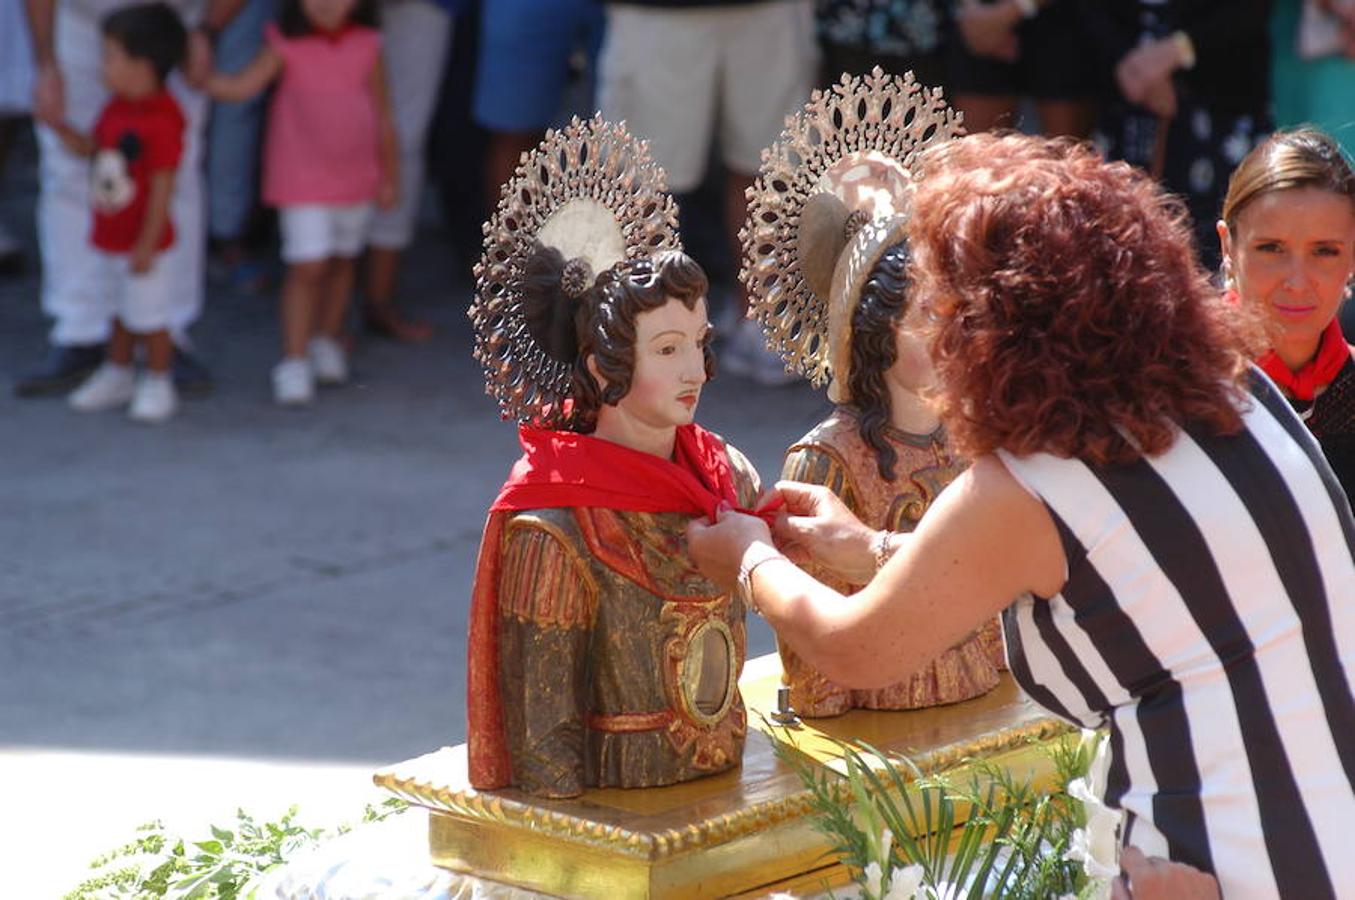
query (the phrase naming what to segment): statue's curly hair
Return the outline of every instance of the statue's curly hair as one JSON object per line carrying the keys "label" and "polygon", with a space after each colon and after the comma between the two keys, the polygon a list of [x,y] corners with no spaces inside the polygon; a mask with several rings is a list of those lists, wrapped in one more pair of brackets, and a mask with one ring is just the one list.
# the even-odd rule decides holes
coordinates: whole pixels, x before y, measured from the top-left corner
{"label": "statue's curly hair", "polygon": [[[574,430],[589,434],[595,429],[598,410],[604,405],[615,405],[629,392],[635,364],[636,319],[640,313],[660,308],[670,300],[677,300],[690,310],[708,294],[709,282],[701,266],[683,252],[674,250],[661,252],[653,257],[620,262],[599,275],[592,291],[582,298],[578,334],[578,346],[573,375]],[[705,373],[708,379],[715,375],[715,357],[708,341],[704,348]],[[602,386],[588,369],[587,361],[590,356],[594,358],[596,366],[606,385]]]}
{"label": "statue's curly hair", "polygon": [[891,401],[884,374],[897,362],[898,348],[895,329],[908,310],[910,281],[909,268],[911,257],[907,243],[903,241],[887,247],[870,272],[852,317],[850,346],[851,366],[847,384],[851,404],[857,412],[857,429],[863,441],[874,451],[879,475],[887,481],[894,481],[897,452],[886,436],[891,420]]}

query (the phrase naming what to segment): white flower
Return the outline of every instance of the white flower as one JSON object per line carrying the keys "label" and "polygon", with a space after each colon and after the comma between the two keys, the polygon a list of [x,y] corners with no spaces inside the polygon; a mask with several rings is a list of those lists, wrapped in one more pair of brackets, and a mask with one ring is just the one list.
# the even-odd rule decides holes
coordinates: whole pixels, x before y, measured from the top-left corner
{"label": "white flower", "polygon": [[878,862],[870,862],[863,871],[863,887],[865,895],[872,900],[878,900],[882,897],[884,882],[884,874]]}
{"label": "white flower", "polygon": [[[1075,830],[1064,858],[1081,862],[1084,870],[1092,879],[1107,882],[1119,875],[1119,831],[1123,812],[1105,807],[1103,800],[1109,766],[1109,742],[1102,739],[1089,767],[1087,777],[1072,780],[1068,786],[1068,795],[1082,803],[1086,817],[1086,827]],[[1084,732],[1084,744],[1088,739]]]}
{"label": "white flower", "polygon": [[896,869],[891,872],[888,891],[884,895],[882,900],[912,900],[921,888],[924,874],[923,866],[915,864],[902,869]]}

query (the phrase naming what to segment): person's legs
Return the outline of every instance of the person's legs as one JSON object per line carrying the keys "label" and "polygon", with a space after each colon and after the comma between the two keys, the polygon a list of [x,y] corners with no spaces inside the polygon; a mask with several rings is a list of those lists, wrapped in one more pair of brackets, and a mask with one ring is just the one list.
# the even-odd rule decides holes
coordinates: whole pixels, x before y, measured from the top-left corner
{"label": "person's legs", "polygon": [[369,234],[366,274],[366,321],[373,328],[401,340],[428,340],[433,331],[426,323],[409,321],[401,316],[395,302],[401,253],[412,240],[422,193],[425,168],[424,151],[429,120],[436,101],[452,26],[446,11],[426,0],[390,0],[382,7],[382,27],[387,76],[401,156],[401,198],[396,209],[376,211]]}
{"label": "person's legs", "polygon": [[535,147],[542,137],[543,131],[492,131],[489,136],[486,152],[485,169],[485,197],[491,206],[497,203],[503,186],[512,178],[522,154],[528,152]]}
{"label": "person's legs", "polygon": [[[97,366],[111,331],[112,309],[105,284],[101,256],[89,243],[90,211],[88,161],[69,153],[55,133],[41,124],[37,127],[40,189],[37,212],[39,247],[43,262],[42,309],[55,320],[48,339],[53,348],[42,366],[18,380],[16,394],[30,396],[67,390]],[[64,80],[67,119],[76,130],[89,131],[107,98],[99,78],[99,35],[97,23],[79,16],[63,5],[58,11],[56,25],[56,49]]]}
{"label": "person's legs", "polygon": [[176,345],[182,352],[192,349],[188,331],[200,316],[205,298],[205,269],[206,227],[204,178],[202,166],[202,150],[208,102],[205,95],[188,87],[177,73],[170,78],[170,87],[186,118],[183,155],[176,174],[174,195],[171,201],[171,214],[175,232],[175,242],[156,263],[167,267],[176,286],[169,310],[169,329]]}
{"label": "person's legs", "polygon": [[[730,9],[714,35],[720,48],[721,154],[726,167],[725,212],[726,235],[737,270],[744,256],[738,235],[747,218],[746,188],[751,187],[760,168],[761,152],[780,136],[786,116],[797,111],[808,98],[818,69],[818,53],[814,38],[813,9],[809,0],[780,0],[774,2]],[[730,371],[771,387],[796,381],[778,356],[766,348],[759,323],[745,319],[747,300],[741,283],[733,287],[733,298],[741,320],[733,341],[726,345],[725,360]]]}
{"label": "person's legs", "polygon": [[963,114],[963,122],[966,133],[975,133],[1003,128],[1014,128],[1018,125],[1017,118],[1020,98],[1012,95],[993,95],[964,92],[956,95],[953,106]]}
{"label": "person's legs", "polygon": [[114,318],[112,325],[112,331],[107,347],[106,358],[109,364],[124,367],[131,367],[134,362],[134,356],[136,341],[134,334],[124,325],[120,319]]}
{"label": "person's legs", "polygon": [[[208,232],[217,248],[218,259],[227,266],[230,280],[237,287],[257,286],[257,276],[246,279],[248,262],[243,239],[257,196],[258,153],[265,97],[261,95],[240,103],[212,103],[207,131],[206,175],[208,194]],[[274,16],[277,0],[247,0],[240,11],[222,31],[214,47],[214,60],[218,71],[236,73],[252,60],[262,46],[264,27]]]}
{"label": "person's legs", "polygon": [[329,266],[327,260],[321,259],[294,263],[289,266],[283,284],[280,307],[280,321],[282,340],[282,352],[285,359],[304,360],[308,343],[315,329]]}
{"label": "person's legs", "polygon": [[[134,358],[135,344],[132,333],[118,317],[110,319],[106,357],[66,398],[70,408],[82,412],[94,412],[122,407],[132,400],[135,388]],[[128,288],[128,274],[125,256],[117,256],[96,251],[95,260],[105,296],[111,309],[117,310],[121,307]]]}
{"label": "person's legs", "polygon": [[1066,136],[1081,139],[1087,137],[1091,132],[1095,117],[1095,107],[1091,102],[1072,100],[1046,100],[1035,102],[1036,110],[1040,120],[1043,134],[1050,136]]}
{"label": "person's legs", "polygon": [[316,320],[313,326],[313,335],[326,337],[337,342],[342,338],[345,323],[354,286],[356,266],[355,260],[350,257],[336,257],[329,260],[319,295]]}
{"label": "person's legs", "polygon": [[[19,243],[5,226],[3,222],[0,222],[0,277],[17,274],[23,269],[24,257]],[[6,163],[11,147],[24,119],[18,115],[10,115],[0,110],[0,184],[3,184]]]}
{"label": "person's legs", "polygon": [[570,71],[570,57],[580,45],[587,45],[602,11],[595,0],[495,0],[482,6],[480,38],[473,103],[473,119],[490,132],[486,158],[486,201],[491,207],[497,203],[501,186],[512,177],[522,152],[532,149],[559,114]]}

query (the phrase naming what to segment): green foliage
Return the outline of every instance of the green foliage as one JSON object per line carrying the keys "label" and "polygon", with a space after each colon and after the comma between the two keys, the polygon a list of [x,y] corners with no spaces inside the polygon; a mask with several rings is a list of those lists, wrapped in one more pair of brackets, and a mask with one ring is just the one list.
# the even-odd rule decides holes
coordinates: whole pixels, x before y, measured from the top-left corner
{"label": "green foliage", "polygon": [[[140,826],[136,839],[94,860],[89,866],[95,873],[66,895],[64,900],[109,900],[113,898],[170,898],[174,900],[235,900],[255,877],[285,862],[300,849],[311,847],[329,834],[322,828],[307,828],[296,821],[298,809],[293,805],[278,821],[258,822],[241,808],[231,829],[210,825],[210,838],[190,841],[167,832],[159,820]],[[367,804],[361,822],[376,822],[406,808],[407,803],[391,797],[378,805]],[[346,824],[335,830],[340,834],[352,829]]]}
{"label": "green foliage", "polygon": [[[1020,900],[1086,894],[1091,887],[1080,863],[1065,858],[1074,831],[1086,824],[1082,807],[1061,789],[1046,793],[1014,779],[1008,771],[981,761],[971,761],[968,778],[958,783],[944,776],[928,777],[906,758],[889,756],[870,746],[839,743],[846,769],[845,779],[810,762],[793,748],[778,742],[777,755],[798,773],[810,792],[816,828],[828,837],[833,853],[852,871],[866,898],[878,900],[887,893],[889,873],[920,865],[921,885],[915,897]],[[1055,741],[1047,748],[1061,788],[1087,773],[1096,742]]]}

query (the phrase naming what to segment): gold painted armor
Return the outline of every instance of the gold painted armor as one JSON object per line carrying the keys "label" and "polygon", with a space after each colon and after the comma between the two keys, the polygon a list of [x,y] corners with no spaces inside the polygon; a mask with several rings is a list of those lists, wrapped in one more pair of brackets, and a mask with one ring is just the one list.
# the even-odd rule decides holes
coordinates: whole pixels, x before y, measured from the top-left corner
{"label": "gold painted armor", "polygon": [[[950,454],[940,434],[920,436],[891,429],[887,435],[898,455],[895,482],[884,481],[877,468],[875,451],[860,438],[855,413],[848,407],[840,407],[787,451],[782,478],[828,486],[869,527],[910,533],[935,498],[967,465]],[[837,716],[855,708],[895,710],[920,708],[963,701],[986,693],[998,684],[998,670],[1006,667],[1000,627],[995,619],[904,682],[877,689],[851,690],[834,684],[784,645],[778,647],[794,709],[804,717]],[[847,594],[862,586],[849,585],[814,572],[820,580]]]}
{"label": "gold painted armor", "polygon": [[[650,787],[682,782],[731,768],[741,760],[747,716],[736,683],[746,655],[744,607],[737,597],[723,594],[697,571],[686,551],[685,528],[691,516],[681,513],[646,513],[574,508],[526,511],[512,515],[504,528],[499,596],[500,687],[515,787],[541,796],[575,797],[586,787]],[[756,473],[741,453],[728,447],[741,505],[751,509],[759,491]]]}

